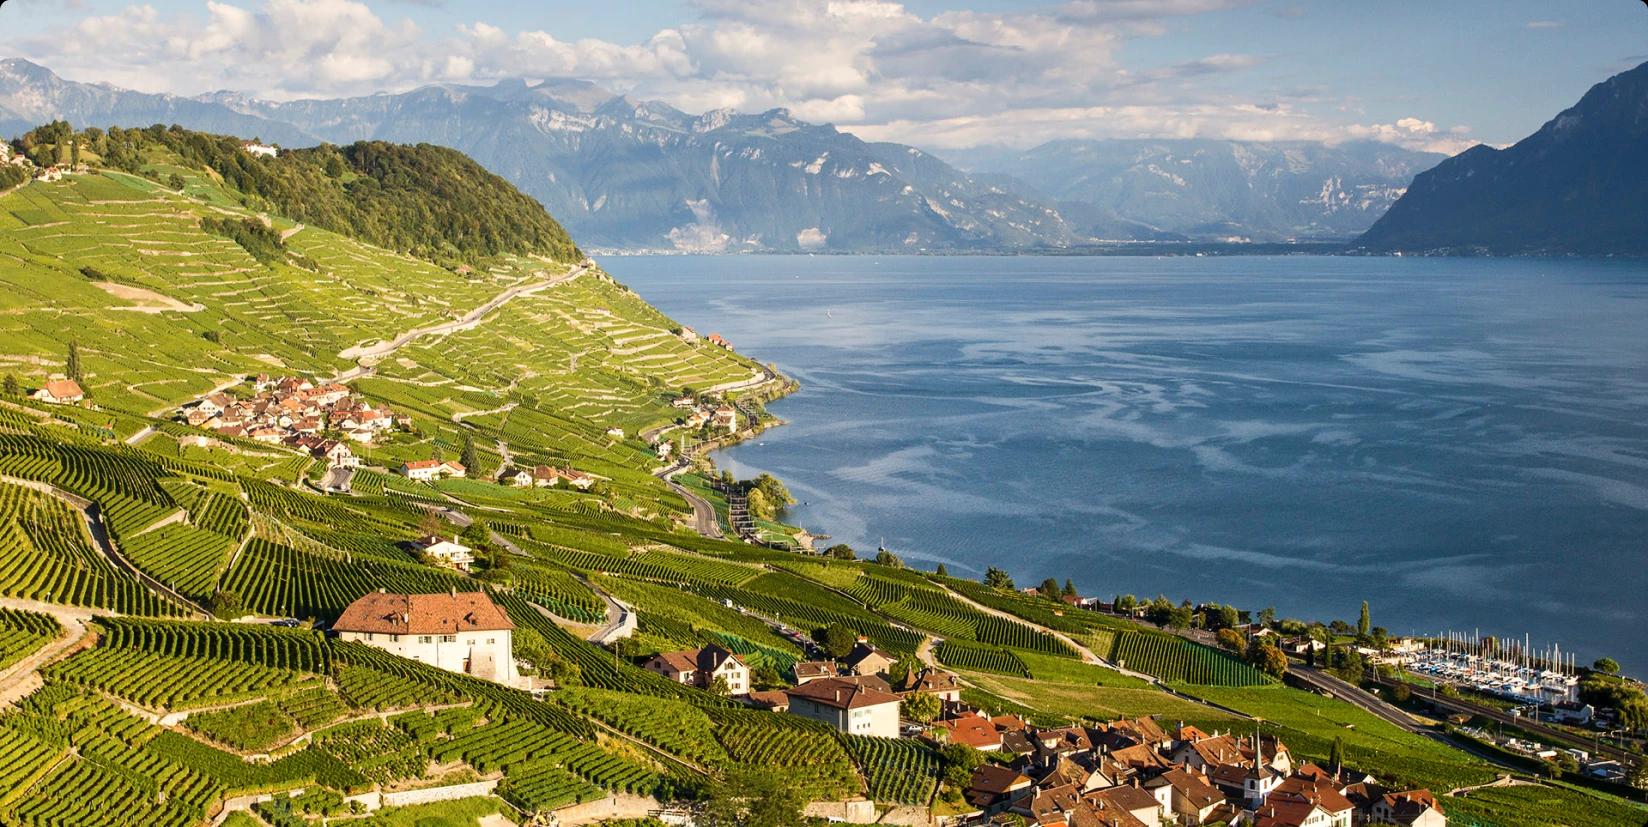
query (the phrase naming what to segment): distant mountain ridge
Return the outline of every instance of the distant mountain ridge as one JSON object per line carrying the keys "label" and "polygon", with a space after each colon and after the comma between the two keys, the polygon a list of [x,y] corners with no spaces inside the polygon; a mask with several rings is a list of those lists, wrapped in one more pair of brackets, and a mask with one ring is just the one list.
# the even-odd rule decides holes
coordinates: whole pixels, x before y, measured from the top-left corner
{"label": "distant mountain ridge", "polygon": [[1479,145],[1418,176],[1409,190],[1355,245],[1368,251],[1465,254],[1648,255],[1648,109],[1648,67],[1648,62],[1592,87],[1576,105],[1562,112],[1533,134],[1505,150]]}
{"label": "distant mountain ridge", "polygon": [[1446,157],[1371,141],[1332,145],[1310,142],[1256,142],[1201,139],[1056,140],[1023,152],[975,151],[959,155],[963,168],[1004,174],[1055,201],[1068,222],[1081,234],[1110,239],[1236,239],[1258,241],[1348,239],[1364,231],[1401,195],[1414,175]]}
{"label": "distant mountain ridge", "polygon": [[867,142],[831,126],[805,123],[781,108],[752,115],[722,109],[693,116],[657,101],[637,101],[581,80],[503,81],[491,86],[433,85],[403,93],[275,103],[229,91],[188,98],[123,91],[103,84],[71,83],[25,60],[0,60],[0,129],[14,134],[55,117],[86,125],[146,126],[158,122],[293,146],[373,140],[444,145],[466,154],[542,203],[588,249],[669,249],[697,252],[782,251],[984,251],[1055,248],[1104,240],[1285,241],[1353,238],[1402,193],[1412,175],[1441,158],[1382,144],[1257,143],[1203,140],[1063,141],[1022,152],[958,151],[970,173],[914,146]]}

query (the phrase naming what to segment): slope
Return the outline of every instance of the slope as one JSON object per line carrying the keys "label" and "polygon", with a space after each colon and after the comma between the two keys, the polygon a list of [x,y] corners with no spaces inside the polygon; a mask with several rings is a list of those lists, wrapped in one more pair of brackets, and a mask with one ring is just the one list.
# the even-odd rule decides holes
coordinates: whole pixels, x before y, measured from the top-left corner
{"label": "slope", "polygon": [[1562,112],[1533,134],[1505,150],[1480,145],[1418,176],[1406,194],[1355,245],[1369,251],[1514,254],[1648,255],[1648,238],[1641,230],[1648,218],[1648,160],[1641,151],[1648,138],[1648,63],[1593,86],[1576,105]]}

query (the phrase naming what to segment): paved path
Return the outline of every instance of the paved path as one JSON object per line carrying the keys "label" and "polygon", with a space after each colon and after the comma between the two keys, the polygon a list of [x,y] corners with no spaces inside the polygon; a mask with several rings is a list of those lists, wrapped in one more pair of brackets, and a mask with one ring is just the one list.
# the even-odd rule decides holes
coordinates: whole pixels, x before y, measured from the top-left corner
{"label": "paved path", "polygon": [[137,445],[154,433],[155,433],[155,428],[151,426],[146,426],[123,441],[128,445]]}
{"label": "paved path", "polygon": [[705,499],[673,481],[673,477],[687,469],[688,465],[683,461],[657,474],[670,488],[685,499],[693,509],[694,515],[693,521],[695,530],[702,536],[717,539],[725,538],[713,506]]}
{"label": "paved path", "polygon": [[357,366],[332,377],[329,382],[344,383],[369,373],[371,369],[369,362],[373,364],[411,342],[426,336],[443,335],[473,328],[482,322],[492,312],[513,299],[532,294],[579,277],[591,267],[593,263],[586,260],[559,276],[510,288],[456,320],[414,329],[403,333],[388,341],[380,341],[370,345],[359,345],[348,348],[338,354],[340,359],[357,361]]}

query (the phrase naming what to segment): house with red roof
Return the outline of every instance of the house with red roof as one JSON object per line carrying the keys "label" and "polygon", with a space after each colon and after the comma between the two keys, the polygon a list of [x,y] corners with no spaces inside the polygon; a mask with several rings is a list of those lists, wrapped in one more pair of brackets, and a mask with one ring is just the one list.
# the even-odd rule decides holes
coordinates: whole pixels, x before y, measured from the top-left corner
{"label": "house with red roof", "polygon": [[790,705],[789,713],[831,725],[843,733],[876,737],[895,738],[899,737],[899,696],[840,678],[822,678],[788,690]]}
{"label": "house with red roof", "polygon": [[83,400],[85,396],[84,391],[78,383],[71,379],[56,379],[46,382],[44,386],[36,390],[33,395],[34,399],[51,404],[75,404]]}
{"label": "house with red roof", "polygon": [[513,625],[506,613],[483,592],[451,592],[431,594],[394,594],[380,589],[352,601],[331,628],[341,640],[357,642],[446,670],[510,685],[520,683],[512,654]]}

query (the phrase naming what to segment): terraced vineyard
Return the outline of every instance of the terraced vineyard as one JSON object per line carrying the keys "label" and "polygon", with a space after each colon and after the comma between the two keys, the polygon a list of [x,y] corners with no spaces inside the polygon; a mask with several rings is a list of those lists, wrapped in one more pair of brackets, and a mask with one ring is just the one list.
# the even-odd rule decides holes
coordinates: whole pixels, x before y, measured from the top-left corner
{"label": "terraced vineyard", "polygon": [[1273,680],[1255,668],[1214,650],[1168,635],[1144,632],[1125,632],[1116,636],[1110,660],[1129,669],[1152,675],[1166,681],[1192,684],[1242,687],[1271,684]]}
{"label": "terraced vineyard", "polygon": [[845,745],[865,777],[870,798],[875,801],[919,805],[926,804],[936,789],[942,770],[939,755],[928,745],[914,741],[873,738],[862,736],[844,736]]}
{"label": "terraced vineyard", "polygon": [[0,595],[108,609],[130,614],[161,615],[180,613],[180,608],[157,597],[134,578],[113,566],[103,554],[94,549],[81,515],[65,503],[50,496],[15,485],[0,483]]}
{"label": "terraced vineyard", "polygon": [[31,654],[59,636],[63,630],[54,618],[49,615],[0,607],[0,669],[10,666]]}
{"label": "terraced vineyard", "polygon": [[934,650],[935,655],[944,665],[959,669],[991,672],[1022,677],[1030,677],[1030,671],[1023,661],[1008,650],[947,640],[940,643]]}

